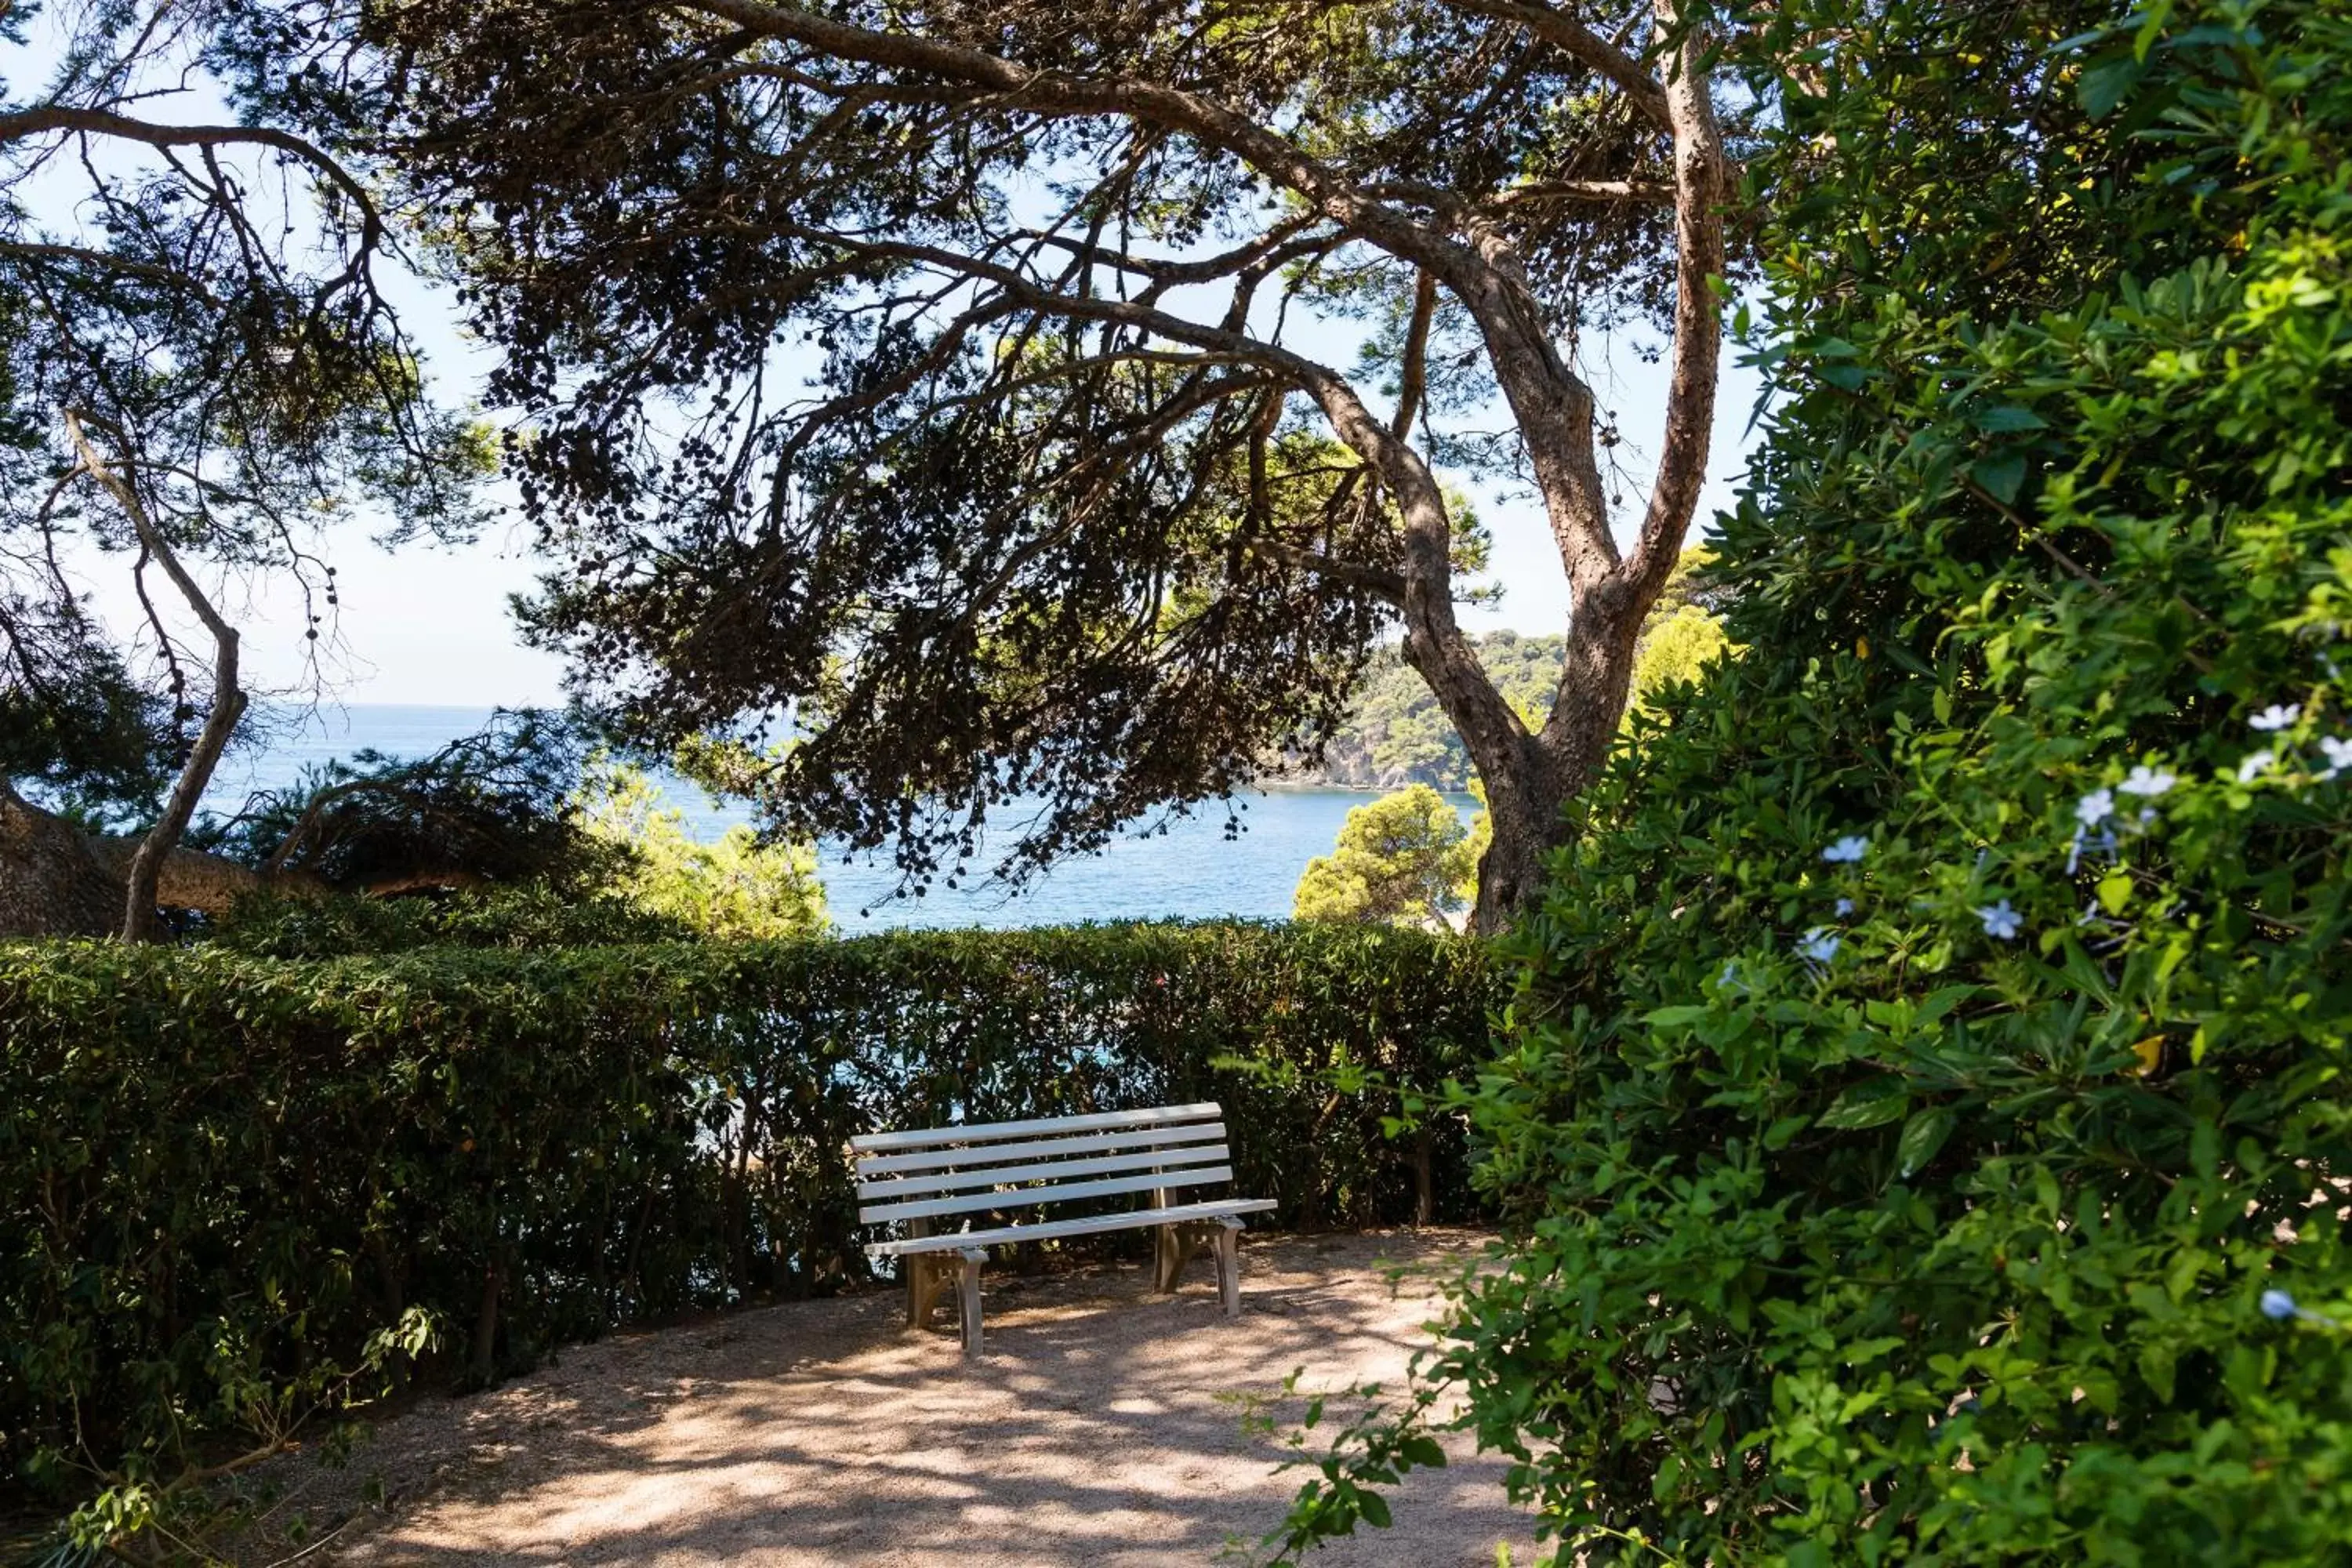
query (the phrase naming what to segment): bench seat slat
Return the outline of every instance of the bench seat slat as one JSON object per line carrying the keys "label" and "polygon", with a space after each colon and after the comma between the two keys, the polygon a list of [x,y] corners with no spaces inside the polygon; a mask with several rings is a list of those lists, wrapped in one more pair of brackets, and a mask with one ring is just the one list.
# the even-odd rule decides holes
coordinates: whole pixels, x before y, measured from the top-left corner
{"label": "bench seat slat", "polygon": [[1225,1163],[1231,1159],[1227,1145],[1217,1143],[1076,1160],[983,1167],[886,1181],[859,1183],[856,1194],[862,1203],[1025,1182],[1123,1172],[1181,1168],[1190,1164]]}
{"label": "bench seat slat", "polygon": [[865,1249],[870,1258],[897,1257],[1097,1233],[1230,1216],[1271,1210],[1278,1206],[1273,1199],[1225,1199],[1161,1208],[1131,1210],[1118,1214],[887,1241],[870,1245]]}
{"label": "bench seat slat", "polygon": [[859,1155],[857,1167],[861,1179],[869,1180],[881,1173],[925,1170],[970,1163],[980,1158],[1007,1162],[1051,1155],[1087,1153],[1225,1140],[1225,1128],[1221,1120],[1138,1131],[1087,1134],[966,1149],[950,1146],[901,1154]]}
{"label": "bench seat slat", "polygon": [[851,1139],[852,1151],[861,1153],[922,1148],[939,1144],[991,1142],[1027,1136],[1034,1133],[1075,1132],[1213,1120],[1221,1117],[1220,1106],[1210,1102],[1142,1110],[1108,1112],[1082,1116],[1046,1118],[866,1135]]}
{"label": "bench seat slat", "polygon": [[1205,1185],[1233,1180],[1231,1167],[1220,1166],[1164,1171],[1152,1174],[1035,1186],[968,1195],[897,1203],[860,1208],[860,1224],[877,1223],[887,1220],[1025,1207],[1036,1205],[1161,1189]]}

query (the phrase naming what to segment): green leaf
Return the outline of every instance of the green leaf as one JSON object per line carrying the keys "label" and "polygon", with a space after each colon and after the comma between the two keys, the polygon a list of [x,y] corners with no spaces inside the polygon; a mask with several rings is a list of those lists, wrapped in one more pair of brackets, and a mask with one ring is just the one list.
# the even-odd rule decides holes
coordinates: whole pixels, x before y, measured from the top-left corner
{"label": "green leaf", "polygon": [[1924,1027],[1939,1021],[1959,1005],[1974,996],[1980,988],[1973,984],[1961,984],[1941,987],[1931,993],[1919,1006],[1914,1019],[1915,1027]]}
{"label": "green leaf", "polygon": [[2105,875],[2096,885],[2096,896],[2101,906],[2111,915],[2120,915],[2129,903],[2135,882],[2127,871],[2118,868]]}
{"label": "green leaf", "polygon": [[1979,429],[1989,433],[2013,433],[2044,429],[2047,423],[2030,409],[2018,405],[2001,404],[1980,410],[1974,415],[1974,421]]}
{"label": "green leaf", "polygon": [[1982,489],[2004,505],[2013,504],[2021,491],[2027,471],[2027,459],[2021,452],[2005,451],[1977,460],[1969,466],[1970,476]]}
{"label": "green leaf", "polygon": [[2146,72],[2142,61],[2128,55],[2116,55],[2084,68],[2077,87],[2083,107],[2093,119],[2105,117],[2128,95]]}
{"label": "green leaf", "polygon": [[2137,1366],[2141,1376],[2162,1403],[2169,1405],[2174,1399],[2176,1365],[2178,1352],[2174,1342],[2168,1339],[2152,1339],[2143,1343],[2137,1353]]}
{"label": "green leaf", "polygon": [[1444,1448],[1435,1439],[1425,1435],[1415,1434],[1404,1439],[1400,1446],[1399,1452],[1403,1460],[1412,1465],[1424,1468],[1440,1468],[1446,1467],[1447,1459]]}
{"label": "green leaf", "polygon": [[1953,1131],[1958,1119],[1949,1108],[1933,1107],[1914,1113],[1906,1122],[1898,1139],[1897,1149],[1898,1167],[1902,1177],[1908,1178],[1926,1166],[1940,1150]]}
{"label": "green leaf", "polygon": [[1816,1123],[1824,1129],[1860,1130],[1886,1124],[1903,1116],[1908,1105],[1906,1086],[1898,1079],[1885,1079],[1847,1089]]}

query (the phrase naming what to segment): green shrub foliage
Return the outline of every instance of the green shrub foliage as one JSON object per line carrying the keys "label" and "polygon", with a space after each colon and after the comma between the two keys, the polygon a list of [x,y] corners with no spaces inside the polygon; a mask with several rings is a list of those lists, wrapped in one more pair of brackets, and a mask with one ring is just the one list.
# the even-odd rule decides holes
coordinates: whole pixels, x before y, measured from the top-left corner
{"label": "green shrub foliage", "polygon": [[[433,1312],[457,1370],[480,1378],[618,1323],[837,1288],[866,1276],[845,1144],[858,1131],[1213,1100],[1225,1104],[1239,1187],[1280,1201],[1283,1226],[1407,1219],[1418,1203],[1415,1152],[1381,1137],[1379,1105],[1328,1093],[1316,1076],[1346,1060],[1428,1089],[1483,1046],[1493,986],[1478,948],[1412,931],[1237,924],[919,933],[765,944],[686,943],[517,952],[493,945],[308,961],[211,946],[153,950],[81,942],[0,948],[0,1457],[19,1480],[72,1485],[77,1464],[120,1477],[170,1476],[322,1363],[341,1363],[414,1308]],[[1470,1202],[1460,1138],[1424,1149],[1435,1211],[1460,1216]]]}
{"label": "green shrub foliage", "polygon": [[[1780,191],[1765,343],[1782,389],[1747,499],[1717,546],[1739,658],[1650,721],[1591,795],[1550,896],[1522,929],[1510,1044],[1472,1096],[1512,1246],[1461,1294],[1462,1318],[1423,1391],[1464,1395],[1475,1433],[1519,1460],[1513,1484],[1564,1537],[1561,1563],[2341,1564],[2352,1543],[2352,1262],[2346,1256],[2352,788],[2352,18],[2339,2],[1972,8],[1801,0],[1763,20],[1758,39],[1796,84],[1761,187]],[[1433,1455],[1392,1418],[1350,1431],[1293,1517],[1301,1540],[1363,1518],[1360,1491]]]}

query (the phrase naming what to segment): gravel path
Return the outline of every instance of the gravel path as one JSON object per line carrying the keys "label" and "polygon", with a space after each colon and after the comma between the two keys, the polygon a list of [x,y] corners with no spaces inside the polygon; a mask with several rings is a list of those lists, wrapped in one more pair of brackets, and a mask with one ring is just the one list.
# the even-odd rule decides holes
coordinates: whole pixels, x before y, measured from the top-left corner
{"label": "gravel path", "polygon": [[[1244,1424],[1254,1410],[1292,1427],[1308,1393],[1401,1377],[1435,1294],[1423,1278],[1392,1284],[1381,1262],[1443,1268],[1476,1248],[1472,1233],[1244,1238],[1244,1317],[1229,1324],[1217,1312],[1211,1266],[1196,1261],[1178,1296],[1151,1298],[1140,1264],[1027,1280],[996,1270],[987,1276],[988,1352],[970,1368],[961,1359],[949,1308],[930,1334],[903,1330],[900,1297],[882,1293],[751,1311],[690,1328],[619,1337],[565,1352],[561,1363],[472,1399],[428,1402],[387,1423],[340,1474],[300,1464],[285,1512],[350,1522],[302,1559],[395,1568],[467,1564],[958,1564],[961,1568],[1204,1563],[1275,1526],[1303,1475],[1275,1472],[1281,1438]],[[1415,1473],[1395,1496],[1395,1529],[1367,1531],[1316,1555],[1317,1566],[1492,1564],[1503,1542],[1517,1563],[1532,1562],[1530,1519],[1503,1502],[1500,1465],[1463,1448],[1449,1469]],[[351,1510],[371,1476],[392,1499],[388,1510]],[[1303,1367],[1299,1397],[1280,1398],[1282,1379]]]}

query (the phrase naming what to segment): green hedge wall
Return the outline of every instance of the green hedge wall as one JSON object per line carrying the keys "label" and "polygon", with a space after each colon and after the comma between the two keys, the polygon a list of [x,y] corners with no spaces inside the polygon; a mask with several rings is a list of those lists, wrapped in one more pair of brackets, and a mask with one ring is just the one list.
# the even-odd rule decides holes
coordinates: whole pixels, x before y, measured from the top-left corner
{"label": "green hedge wall", "polygon": [[616,1324],[833,1288],[866,1275],[844,1143],[857,1131],[1217,1099],[1226,1106],[1240,1189],[1281,1201],[1281,1226],[1406,1220],[1425,1192],[1436,1217],[1460,1217],[1472,1205],[1458,1135],[1415,1146],[1383,1137],[1377,1097],[1335,1095],[1318,1077],[1344,1058],[1429,1088],[1483,1046],[1494,978],[1473,944],[1391,930],[1217,924],[901,934],[843,941],[509,951],[446,949],[299,961],[211,947],[134,950],[91,942],[0,948],[0,1471],[32,1482],[76,1459],[118,1476],[169,1473],[245,1423],[253,1396],[351,1357],[366,1334],[420,1305],[438,1316],[456,1364],[480,1377]]}

